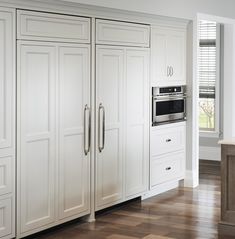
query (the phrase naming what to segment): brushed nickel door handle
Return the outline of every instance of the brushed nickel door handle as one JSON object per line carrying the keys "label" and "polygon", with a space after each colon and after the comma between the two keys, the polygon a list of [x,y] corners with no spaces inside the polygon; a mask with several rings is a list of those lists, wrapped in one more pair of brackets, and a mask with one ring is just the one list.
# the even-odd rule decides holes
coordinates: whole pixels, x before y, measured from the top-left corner
{"label": "brushed nickel door handle", "polygon": [[[105,142],[105,109],[101,102],[99,105],[98,120],[98,144],[99,152],[102,152],[103,148],[104,150]],[[100,130],[101,121],[100,116],[101,118],[101,110],[103,111],[102,124],[102,140],[101,139],[101,128]],[[101,143],[101,141],[102,142],[102,146]]]}
{"label": "brushed nickel door handle", "polygon": [[[90,109],[86,103],[84,110],[84,152],[86,156],[88,154],[90,150],[91,130],[91,120]],[[87,131],[87,111],[89,112],[88,123],[88,133]],[[87,144],[88,141],[88,146]],[[88,134],[88,137],[87,135]]]}

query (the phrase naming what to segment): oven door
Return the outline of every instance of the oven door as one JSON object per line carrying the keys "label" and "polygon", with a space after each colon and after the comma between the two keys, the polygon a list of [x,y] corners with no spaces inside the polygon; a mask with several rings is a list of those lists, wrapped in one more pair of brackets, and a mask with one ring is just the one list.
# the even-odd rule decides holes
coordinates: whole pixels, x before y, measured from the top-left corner
{"label": "oven door", "polygon": [[186,103],[186,98],[184,97],[155,97],[157,98],[153,98],[153,111],[152,109],[153,117],[153,124],[176,121],[185,119],[186,115],[185,113]]}

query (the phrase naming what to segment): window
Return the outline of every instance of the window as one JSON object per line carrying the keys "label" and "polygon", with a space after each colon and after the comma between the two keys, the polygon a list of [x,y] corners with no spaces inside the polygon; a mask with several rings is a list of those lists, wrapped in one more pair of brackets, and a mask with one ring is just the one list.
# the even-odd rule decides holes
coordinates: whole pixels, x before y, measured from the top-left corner
{"label": "window", "polygon": [[216,116],[218,114],[216,104],[218,100],[218,92],[219,92],[217,88],[219,79],[218,74],[218,59],[219,55],[218,53],[219,43],[219,39],[217,39],[218,33],[218,28],[216,22],[206,21],[200,21],[199,24],[199,86],[199,126],[201,131],[205,131],[212,132],[218,131],[218,120]]}

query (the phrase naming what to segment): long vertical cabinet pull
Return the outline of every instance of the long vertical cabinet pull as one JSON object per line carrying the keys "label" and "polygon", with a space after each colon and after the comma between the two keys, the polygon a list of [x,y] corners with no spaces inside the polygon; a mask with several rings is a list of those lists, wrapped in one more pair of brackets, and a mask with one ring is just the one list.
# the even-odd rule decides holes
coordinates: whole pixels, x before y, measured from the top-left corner
{"label": "long vertical cabinet pull", "polygon": [[[103,103],[100,103],[99,108],[98,123],[98,128],[99,126],[98,133],[98,142],[99,152],[102,152],[103,148],[104,150],[105,140],[105,109],[103,105],[101,104]],[[101,143],[101,131],[100,127],[101,123],[100,116],[101,118],[101,110],[103,111],[102,124],[102,146]]]}
{"label": "long vertical cabinet pull", "polygon": [[[86,156],[88,154],[90,150],[91,132],[91,118],[90,109],[86,103],[84,110],[84,152]],[[87,110],[89,115],[88,118],[88,132],[87,129]],[[87,144],[87,148],[86,146]]]}

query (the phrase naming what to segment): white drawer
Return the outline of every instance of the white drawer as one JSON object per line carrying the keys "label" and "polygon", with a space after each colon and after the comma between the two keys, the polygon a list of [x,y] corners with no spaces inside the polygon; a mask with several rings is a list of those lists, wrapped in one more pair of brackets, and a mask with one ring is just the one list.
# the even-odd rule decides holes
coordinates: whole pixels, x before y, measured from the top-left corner
{"label": "white drawer", "polygon": [[90,19],[88,18],[81,17],[47,13],[30,11],[18,10],[17,13],[17,30],[18,28],[17,35],[17,39],[33,40],[52,41],[65,42],[86,43],[90,43]]}
{"label": "white drawer", "polygon": [[163,128],[156,126],[156,130],[151,131],[151,155],[152,157],[163,154],[185,149],[185,126],[172,126],[164,128]]}
{"label": "white drawer", "polygon": [[173,154],[155,158],[152,158],[151,163],[151,187],[153,187],[158,184],[162,183],[175,179],[180,179],[184,177],[185,167],[185,152],[179,152]]}
{"label": "white drawer", "polygon": [[4,157],[0,157],[0,195],[3,195],[12,192],[13,173],[12,162],[12,156],[8,156]]}
{"label": "white drawer", "polygon": [[8,235],[12,233],[12,200],[11,198],[7,198],[5,199],[1,199],[0,202],[0,237],[3,237]]}
{"label": "white drawer", "polygon": [[149,47],[149,43],[150,27],[149,25],[139,24],[130,23],[114,21],[97,19],[96,22],[96,43],[98,44],[119,45],[132,46]]}

